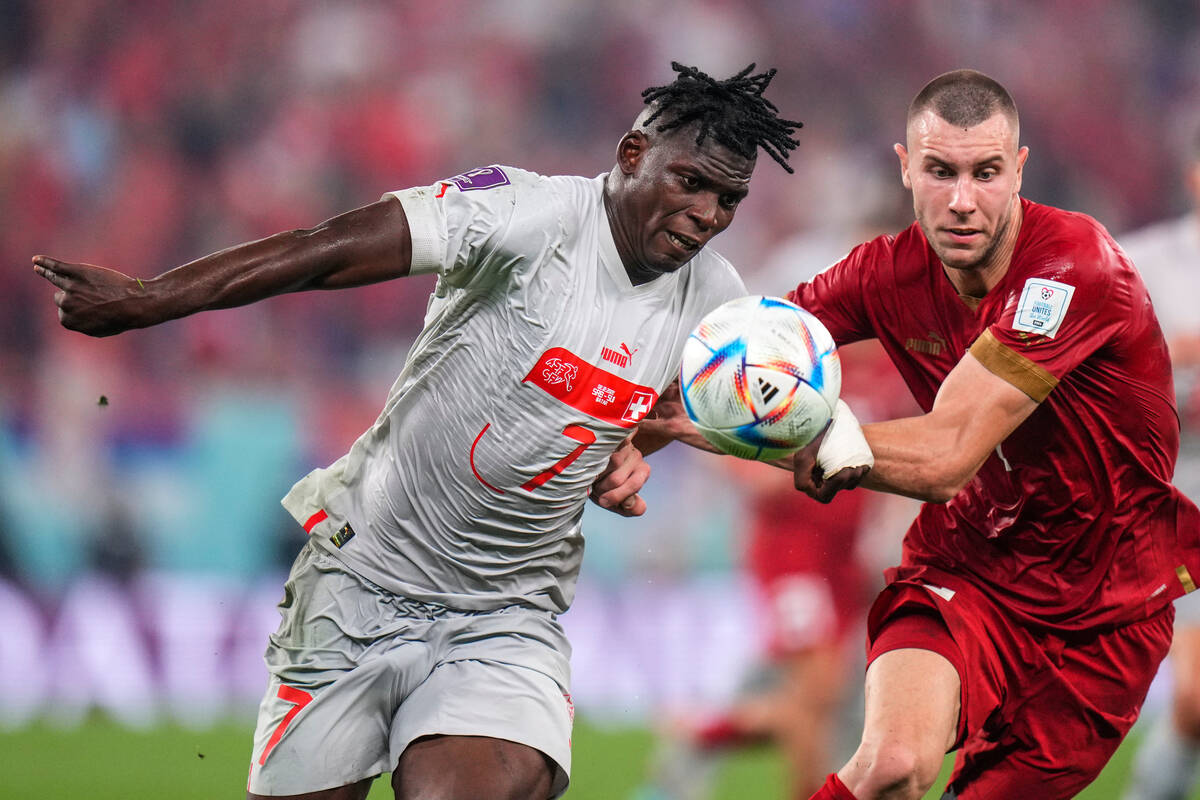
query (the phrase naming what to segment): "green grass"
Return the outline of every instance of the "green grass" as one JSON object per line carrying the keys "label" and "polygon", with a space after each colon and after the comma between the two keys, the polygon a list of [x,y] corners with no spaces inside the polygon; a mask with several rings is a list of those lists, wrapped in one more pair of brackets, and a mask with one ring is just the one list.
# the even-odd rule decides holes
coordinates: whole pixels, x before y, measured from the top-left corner
{"label": "green grass", "polygon": [[[227,723],[205,731],[191,731],[168,725],[148,731],[133,731],[97,717],[74,729],[60,729],[41,723],[15,731],[0,732],[0,795],[6,799],[87,797],[91,800],[136,800],[158,798],[207,800],[243,797],[250,743],[250,723]],[[654,741],[648,731],[638,728],[614,729],[577,721],[574,737],[575,762],[573,786],[566,796],[571,800],[620,800],[627,799],[643,778]],[[770,750],[762,749],[731,756],[720,771],[712,800],[743,800],[758,798],[783,800],[783,771],[780,761]],[[1084,800],[1114,800],[1120,796],[1136,741],[1132,739],[1122,747],[1096,783],[1079,796]],[[392,796],[385,779],[374,786],[370,800],[383,800]],[[928,797],[939,798],[942,781]]]}

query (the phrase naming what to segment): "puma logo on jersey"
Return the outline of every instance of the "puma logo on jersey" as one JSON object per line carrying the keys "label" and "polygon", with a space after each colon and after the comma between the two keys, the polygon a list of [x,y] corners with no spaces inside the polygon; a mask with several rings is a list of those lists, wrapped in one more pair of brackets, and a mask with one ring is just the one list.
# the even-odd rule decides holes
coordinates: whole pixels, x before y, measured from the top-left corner
{"label": "puma logo on jersey", "polygon": [[623,341],[620,346],[621,353],[609,347],[602,347],[601,352],[602,359],[623,368],[627,366],[638,348],[631,350]]}
{"label": "puma logo on jersey", "polygon": [[914,352],[922,353],[935,356],[940,355],[943,351],[948,349],[948,342],[935,331],[928,331],[926,339],[912,338],[908,338],[905,343],[905,349]]}

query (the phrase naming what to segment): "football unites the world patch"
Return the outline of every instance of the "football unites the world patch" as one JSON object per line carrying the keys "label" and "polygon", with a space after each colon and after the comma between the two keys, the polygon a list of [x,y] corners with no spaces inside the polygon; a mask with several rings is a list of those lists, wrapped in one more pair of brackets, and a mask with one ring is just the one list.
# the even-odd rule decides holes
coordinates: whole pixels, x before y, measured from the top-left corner
{"label": "football unites the world patch", "polygon": [[1012,326],[1014,330],[1044,335],[1049,338],[1054,338],[1061,325],[1072,298],[1074,287],[1064,283],[1042,278],[1030,278],[1026,282],[1020,298]]}

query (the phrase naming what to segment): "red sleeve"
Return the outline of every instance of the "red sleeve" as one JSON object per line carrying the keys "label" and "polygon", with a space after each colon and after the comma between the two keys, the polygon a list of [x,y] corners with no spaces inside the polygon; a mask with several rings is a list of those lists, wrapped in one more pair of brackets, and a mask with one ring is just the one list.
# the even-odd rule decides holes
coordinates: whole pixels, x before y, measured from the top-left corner
{"label": "red sleeve", "polygon": [[1131,318],[1131,293],[1120,289],[1121,264],[1115,251],[1102,245],[1104,241],[1094,236],[1091,241],[1064,247],[1061,242],[1054,249],[1063,254],[1052,258],[1021,259],[1026,263],[1034,263],[1038,267],[1024,271],[1024,278],[1013,284],[999,318],[987,329],[991,339],[1044,371],[1048,380],[1056,382],[1115,337]]}
{"label": "red sleeve", "polygon": [[845,257],[814,276],[810,281],[801,283],[787,295],[788,299],[817,316],[829,330],[838,345],[875,337],[875,333],[870,323],[865,301],[868,296],[867,286],[872,279],[877,259],[886,254],[885,240],[890,237],[882,237],[856,247]]}

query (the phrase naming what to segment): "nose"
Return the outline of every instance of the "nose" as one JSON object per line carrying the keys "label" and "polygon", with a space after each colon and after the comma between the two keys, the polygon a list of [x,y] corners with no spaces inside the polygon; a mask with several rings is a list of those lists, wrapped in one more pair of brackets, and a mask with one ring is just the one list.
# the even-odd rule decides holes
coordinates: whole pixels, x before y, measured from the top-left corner
{"label": "nose", "polygon": [[719,201],[716,193],[706,192],[700,192],[695,196],[688,215],[694,220],[700,230],[706,232],[717,228],[720,223],[719,214]]}
{"label": "nose", "polygon": [[969,214],[976,209],[975,190],[972,175],[960,175],[955,182],[949,205],[950,210],[956,214],[961,215]]}

